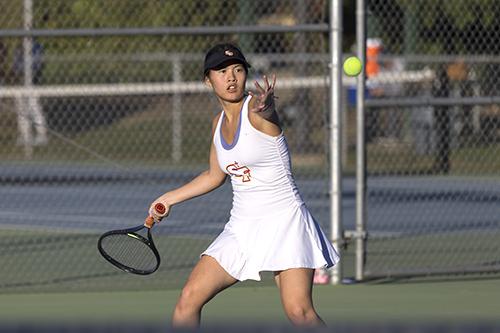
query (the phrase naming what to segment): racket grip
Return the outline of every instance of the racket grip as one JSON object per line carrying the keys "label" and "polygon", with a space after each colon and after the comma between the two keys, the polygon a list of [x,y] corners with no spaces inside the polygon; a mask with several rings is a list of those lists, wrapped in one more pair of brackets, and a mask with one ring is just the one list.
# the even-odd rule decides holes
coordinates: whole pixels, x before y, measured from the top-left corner
{"label": "racket grip", "polygon": [[144,225],[145,226],[148,228],[152,228],[152,227],[154,224],[154,218],[152,216],[148,216],[145,220]]}

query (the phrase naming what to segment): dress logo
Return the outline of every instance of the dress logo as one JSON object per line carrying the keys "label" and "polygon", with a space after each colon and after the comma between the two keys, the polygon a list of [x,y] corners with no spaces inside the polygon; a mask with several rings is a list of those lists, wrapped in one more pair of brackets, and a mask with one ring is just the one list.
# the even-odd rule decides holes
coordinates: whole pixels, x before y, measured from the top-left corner
{"label": "dress logo", "polygon": [[246,166],[241,166],[236,162],[232,164],[231,164],[226,167],[226,171],[231,175],[237,177],[241,177],[242,182],[247,182],[251,181],[251,176],[250,172],[251,170]]}

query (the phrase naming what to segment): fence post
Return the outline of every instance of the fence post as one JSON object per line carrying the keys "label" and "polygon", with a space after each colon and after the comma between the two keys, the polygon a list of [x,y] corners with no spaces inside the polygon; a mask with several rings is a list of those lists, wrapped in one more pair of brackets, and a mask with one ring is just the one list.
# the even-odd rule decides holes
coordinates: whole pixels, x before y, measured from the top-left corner
{"label": "fence post", "polygon": [[[356,165],[356,240],[356,264],[355,277],[357,281],[363,280],[366,246],[365,228],[366,216],[365,194],[366,188],[366,157],[365,134],[365,120],[364,116],[365,102],[365,70],[357,77],[357,95],[356,106],[357,122]],[[366,53],[365,12],[365,0],[357,0],[356,13],[356,21],[357,23],[356,32],[357,57],[365,64]]]}
{"label": "fence post", "polygon": [[[23,124],[19,126],[24,128],[20,129],[26,133],[20,133],[23,138],[24,150],[25,156],[27,159],[31,159],[33,154],[33,140],[31,128],[31,123],[27,116],[32,112],[29,109],[31,106],[29,102],[32,97],[32,92],[28,94],[19,96],[17,102],[18,112],[21,114],[18,116],[19,120]],[[33,37],[29,36],[25,36],[23,39],[23,52],[22,57],[23,61],[24,83],[24,88],[28,91],[32,91],[33,80]],[[27,31],[31,30],[33,26],[33,4],[32,0],[24,0],[23,5],[24,29]]]}
{"label": "fence post", "polygon": [[[172,97],[172,147],[171,156],[174,163],[179,162],[182,158],[182,121],[181,98],[181,93],[175,92]],[[182,83],[181,70],[181,60],[179,55],[175,55],[172,61],[173,73],[173,83]]]}
{"label": "fence post", "polygon": [[[342,237],[342,165],[341,156],[342,148],[341,139],[342,137],[340,127],[341,127],[342,99],[342,72],[341,68],[342,60],[342,2],[337,0],[330,1],[330,67],[330,113],[330,205],[331,227],[331,237],[333,246],[340,252]],[[340,284],[342,279],[342,270],[341,261],[332,269],[331,276],[331,283],[335,285]]]}

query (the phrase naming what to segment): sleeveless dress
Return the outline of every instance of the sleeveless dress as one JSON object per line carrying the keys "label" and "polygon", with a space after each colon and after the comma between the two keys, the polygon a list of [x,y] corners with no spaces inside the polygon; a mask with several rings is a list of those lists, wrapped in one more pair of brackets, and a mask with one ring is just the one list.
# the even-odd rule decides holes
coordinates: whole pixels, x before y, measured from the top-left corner
{"label": "sleeveless dress", "polygon": [[231,144],[226,143],[221,132],[221,125],[224,118],[224,110],[221,114],[213,138],[220,168],[230,176],[233,190],[233,203],[229,220],[220,234],[202,254],[213,257],[231,276],[241,281],[249,279],[261,281],[261,271],[278,271],[294,268],[327,268],[337,264],[339,256],[307,208],[299,193],[291,172],[290,158],[286,140],[283,133],[275,137],[266,134],[253,127],[248,117],[248,106],[251,96],[247,96],[242,107],[237,131]]}

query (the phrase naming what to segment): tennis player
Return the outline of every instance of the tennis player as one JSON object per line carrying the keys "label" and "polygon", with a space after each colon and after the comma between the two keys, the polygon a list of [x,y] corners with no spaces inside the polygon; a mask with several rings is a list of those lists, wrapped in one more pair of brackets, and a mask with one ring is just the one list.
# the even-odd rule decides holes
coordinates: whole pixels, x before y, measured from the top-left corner
{"label": "tennis player", "polygon": [[[152,203],[152,207],[159,202],[164,204],[168,210],[175,204],[209,192],[222,185],[228,176],[231,180],[233,191],[233,205],[229,220],[221,233],[201,256],[185,284],[173,314],[172,325],[178,327],[195,327],[199,325],[202,307],[218,293],[240,281],[251,279],[261,281],[260,271],[272,271],[279,289],[284,310],[291,322],[298,326],[316,326],[325,324],[313,308],[312,291],[314,269],[333,266],[339,261],[339,256],[307,208],[299,193],[292,174],[288,147],[276,113],[274,91],[276,76],[270,81],[264,76],[264,85],[255,82],[256,93],[246,92],[245,85],[250,65],[240,50],[234,44],[217,44],[207,52],[204,65],[204,83],[212,89],[223,110],[213,120],[211,145],[208,169],[188,183],[161,196]],[[150,214],[157,220],[154,209],[150,209]]]}

